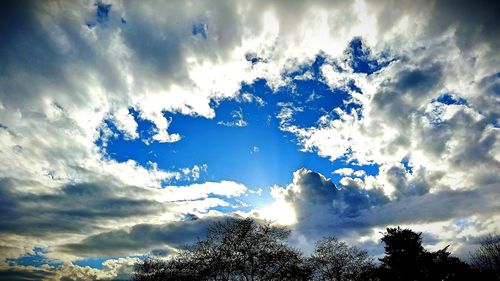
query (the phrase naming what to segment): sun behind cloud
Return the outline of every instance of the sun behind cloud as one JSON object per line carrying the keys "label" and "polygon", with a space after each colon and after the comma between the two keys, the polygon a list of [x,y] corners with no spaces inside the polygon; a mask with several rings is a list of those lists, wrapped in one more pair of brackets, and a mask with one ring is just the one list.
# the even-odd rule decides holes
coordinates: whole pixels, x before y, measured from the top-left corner
{"label": "sun behind cloud", "polygon": [[278,200],[266,206],[261,209],[260,214],[263,218],[277,224],[284,225],[294,225],[297,221],[296,213],[294,207],[289,203],[283,200]]}

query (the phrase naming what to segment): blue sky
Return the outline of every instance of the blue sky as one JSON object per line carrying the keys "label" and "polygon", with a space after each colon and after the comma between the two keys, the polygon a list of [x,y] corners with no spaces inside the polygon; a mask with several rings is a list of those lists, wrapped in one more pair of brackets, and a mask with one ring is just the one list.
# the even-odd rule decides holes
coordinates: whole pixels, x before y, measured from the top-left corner
{"label": "blue sky", "polygon": [[[145,166],[154,161],[162,169],[177,169],[197,165],[207,164],[209,168],[198,181],[229,179],[240,182],[251,188],[267,188],[273,185],[284,185],[291,181],[291,172],[305,166],[339,180],[340,176],[332,173],[338,168],[347,167],[366,170],[371,174],[376,173],[376,167],[348,164],[345,158],[331,161],[312,152],[301,152],[297,139],[293,134],[280,129],[280,121],[277,116],[282,108],[278,104],[289,103],[304,110],[294,114],[294,124],[303,127],[309,127],[315,125],[320,117],[326,114],[332,114],[333,109],[351,110],[360,106],[349,101],[349,95],[344,91],[331,89],[321,81],[321,76],[305,80],[296,80],[288,87],[274,91],[268,87],[265,80],[258,80],[251,84],[242,84],[239,94],[249,94],[260,99],[262,104],[254,101],[227,99],[214,102],[216,117],[212,119],[196,116],[188,116],[180,114],[164,113],[165,118],[172,120],[168,131],[182,135],[182,140],[174,143],[146,143],[140,139],[128,140],[117,130],[117,138],[110,139],[105,149],[107,156],[121,162],[131,159]],[[151,136],[152,123],[141,119],[138,112],[132,108],[128,109],[138,124],[139,134],[145,139]],[[317,73],[324,58],[318,57],[312,65],[304,66],[298,71],[288,75],[292,79],[307,72]],[[231,124],[241,119],[246,123],[242,126]],[[358,62],[365,58],[355,58]],[[242,116],[233,116],[237,112]]]}
{"label": "blue sky", "polygon": [[[160,169],[177,170],[186,167],[207,165],[198,178],[181,178],[165,182],[164,185],[183,185],[197,182],[229,180],[241,183],[255,191],[262,189],[263,196],[249,196],[246,200],[253,207],[262,207],[273,201],[269,193],[272,186],[284,186],[292,181],[292,173],[302,167],[319,172],[337,182],[341,179],[342,175],[334,173],[337,169],[346,168],[363,171],[368,175],[376,175],[378,171],[378,164],[361,165],[355,161],[348,161],[345,156],[333,161],[327,157],[320,157],[313,151],[303,152],[295,135],[280,128],[280,120],[278,116],[285,103],[301,109],[294,112],[293,123],[304,128],[316,126],[321,116],[327,115],[338,118],[333,110],[337,108],[347,111],[359,109],[360,105],[351,100],[349,93],[343,90],[333,89],[323,82],[319,69],[325,62],[325,57],[318,55],[311,64],[302,65],[295,71],[285,74],[294,82],[275,91],[267,85],[267,80],[259,79],[250,84],[242,83],[239,95],[249,94],[251,100],[239,99],[222,99],[212,103],[215,113],[215,119],[166,112],[162,115],[170,121],[169,132],[181,135],[182,140],[172,143],[152,143],[143,140],[151,137],[154,124],[140,118],[140,113],[133,108],[129,108],[130,113],[138,124],[139,139],[131,140],[118,131],[111,122],[107,123],[116,133],[116,137],[108,140],[104,149],[105,156],[120,162],[132,160],[146,167],[153,161]],[[362,50],[362,41],[358,38],[354,38],[345,51],[352,54],[353,69],[358,72],[371,74],[383,65],[369,56],[369,49]],[[357,89],[354,80],[348,86],[353,89]],[[310,73],[310,78],[301,78],[305,73]],[[102,147],[102,138],[96,141]],[[237,125],[238,119],[245,122]],[[229,210],[222,207],[217,210]]]}
{"label": "blue sky", "polygon": [[316,239],[331,235],[368,250],[375,258],[383,252],[379,233],[389,226],[408,227],[423,234],[425,246],[436,251],[449,244],[451,253],[466,259],[482,237],[500,230],[498,191],[500,165],[499,124],[500,68],[497,4],[430,0],[426,3],[386,3],[378,1],[254,1],[238,2],[208,1],[195,4],[187,1],[136,2],[114,0],[92,1],[19,2],[4,4],[0,12],[0,31],[4,44],[0,44],[0,163],[0,244],[0,276],[55,280],[78,276],[82,279],[128,279],[136,261],[147,256],[167,256],[183,245],[204,236],[209,225],[229,217],[252,217],[286,225],[293,231],[288,243],[308,253]]}

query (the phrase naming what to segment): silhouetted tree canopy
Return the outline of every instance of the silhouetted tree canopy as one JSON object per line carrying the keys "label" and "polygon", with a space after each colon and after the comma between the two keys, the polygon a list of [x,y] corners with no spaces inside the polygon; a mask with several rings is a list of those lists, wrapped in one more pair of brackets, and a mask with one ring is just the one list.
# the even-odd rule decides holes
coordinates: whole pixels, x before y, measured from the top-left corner
{"label": "silhouetted tree canopy", "polygon": [[420,269],[416,267],[420,262],[425,252],[422,246],[422,241],[421,234],[418,234],[408,229],[402,229],[398,228],[388,228],[382,239],[381,239],[384,244],[385,256],[380,259],[381,265],[381,270],[383,278],[387,280],[421,280],[419,279],[415,279],[419,274]]}
{"label": "silhouetted tree canopy", "polygon": [[450,254],[447,247],[434,252],[425,250],[422,244],[422,235],[409,229],[388,228],[382,239],[386,255],[380,259],[380,265],[376,267],[366,251],[348,245],[331,236],[318,241],[312,254],[306,258],[297,250],[289,246],[287,242],[290,231],[283,227],[274,226],[269,223],[260,223],[251,219],[231,219],[213,224],[208,230],[207,238],[183,248],[174,256],[167,259],[151,258],[135,264],[134,281],[153,280],[239,281],[289,280],[374,281],[442,281],[477,280],[485,281],[498,280],[499,236],[486,240],[473,256],[476,269]]}
{"label": "silhouetted tree canopy", "polygon": [[491,235],[483,239],[480,246],[471,256],[471,260],[473,265],[482,272],[491,276],[495,276],[497,280],[500,280],[500,235]]}
{"label": "silhouetted tree canopy", "polygon": [[182,250],[172,259],[165,261],[150,259],[136,266],[135,280],[266,280],[307,280],[310,274],[301,253],[287,245],[286,240],[291,232],[285,228],[272,226],[268,223],[260,224],[251,219],[234,219],[224,222],[219,222],[209,228],[207,239],[198,241],[197,243]]}
{"label": "silhouetted tree canopy", "polygon": [[312,271],[312,276],[311,280],[346,281],[355,281],[370,280],[369,274],[374,267],[372,261],[367,252],[355,247],[348,246],[345,242],[342,242],[333,237],[327,237],[317,242],[314,251],[309,259],[310,266]]}
{"label": "silhouetted tree canopy", "polygon": [[422,245],[422,240],[421,233],[416,233],[408,229],[403,229],[399,228],[388,228],[382,239],[385,251],[385,256],[380,259],[379,278],[383,281],[415,281],[470,280],[477,280],[478,274],[470,266],[459,259],[450,255],[447,250],[448,246],[436,252],[431,252],[424,249]]}

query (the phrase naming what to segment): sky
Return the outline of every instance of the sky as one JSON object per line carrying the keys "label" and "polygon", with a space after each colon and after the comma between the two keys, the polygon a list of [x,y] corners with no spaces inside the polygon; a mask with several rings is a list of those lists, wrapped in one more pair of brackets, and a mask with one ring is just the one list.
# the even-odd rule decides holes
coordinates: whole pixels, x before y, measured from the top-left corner
{"label": "sky", "polygon": [[121,280],[129,278],[134,263],[148,256],[167,257],[184,245],[206,235],[207,225],[232,217],[253,217],[291,228],[290,244],[308,253],[320,237],[333,236],[367,250],[374,258],[382,255],[381,234],[387,227],[402,226],[422,233],[425,247],[436,251],[450,244],[449,251],[466,260],[485,235],[500,232],[500,119],[500,5],[492,1],[381,1],[377,0],[331,1],[52,1],[6,1],[0,10],[0,242],[0,277],[12,280]]}

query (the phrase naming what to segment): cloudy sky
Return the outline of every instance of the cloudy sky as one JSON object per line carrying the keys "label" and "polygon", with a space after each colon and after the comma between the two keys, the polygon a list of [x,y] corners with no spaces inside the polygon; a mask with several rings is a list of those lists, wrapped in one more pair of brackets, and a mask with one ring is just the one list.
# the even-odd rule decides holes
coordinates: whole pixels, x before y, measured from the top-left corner
{"label": "cloudy sky", "polygon": [[208,224],[230,216],[255,217],[290,226],[293,231],[290,243],[308,252],[314,240],[330,234],[366,249],[374,256],[381,255],[380,232],[389,226],[404,226],[423,233],[425,246],[433,250],[448,245],[454,254],[466,258],[484,235],[500,231],[500,68],[499,5],[491,1],[264,1],[9,1],[0,10],[0,277],[43,279],[126,279],[134,262],[146,256],[167,256],[178,247],[205,235]]}

